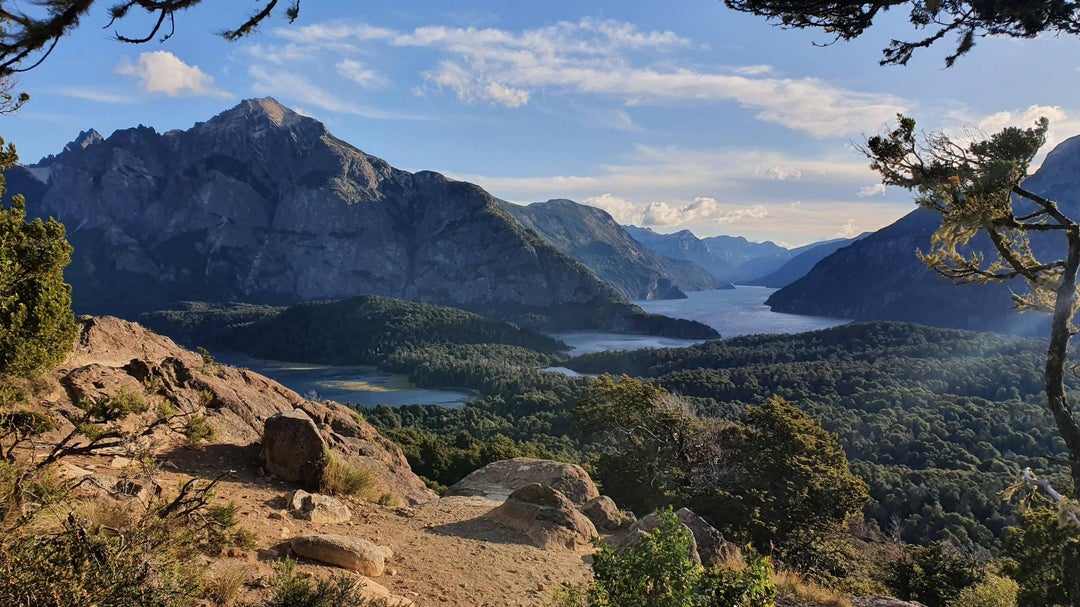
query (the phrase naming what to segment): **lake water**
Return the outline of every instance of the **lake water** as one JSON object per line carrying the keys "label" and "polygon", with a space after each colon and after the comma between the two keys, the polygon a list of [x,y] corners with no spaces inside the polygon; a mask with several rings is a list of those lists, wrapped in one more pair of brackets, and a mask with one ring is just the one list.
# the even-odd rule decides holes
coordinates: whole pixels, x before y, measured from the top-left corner
{"label": "lake water", "polygon": [[[365,406],[419,404],[458,407],[474,399],[475,395],[463,390],[424,389],[411,384],[406,376],[380,372],[375,367],[317,365],[252,359],[239,354],[214,352],[215,356],[223,363],[246,367],[273,379],[302,395],[314,392],[318,398]],[[690,292],[687,299],[673,300],[650,300],[633,302],[648,312],[703,322],[718,330],[724,338],[742,335],[766,333],[798,333],[846,324],[847,320],[776,313],[763,304],[774,289],[759,287],[737,287],[736,289]],[[573,355],[608,350],[628,350],[655,347],[685,347],[702,341],[649,336],[594,332],[572,332],[551,335],[569,344]],[[550,371],[576,373],[556,366]]]}
{"label": "lake water", "polygon": [[[761,287],[740,286],[733,289],[712,290],[687,293],[688,299],[666,300],[644,300],[632,302],[647,312],[702,322],[714,328],[725,338],[754,334],[792,334],[828,328],[848,323],[850,320],[772,312],[763,302],[777,289]],[[575,332],[552,335],[570,345],[574,354],[611,350],[624,350],[654,347],[682,347],[698,343],[702,340],[685,340],[639,335],[631,335],[591,332]]]}
{"label": "lake water", "polygon": [[460,407],[474,399],[475,394],[462,390],[420,388],[410,383],[405,375],[385,373],[371,366],[339,366],[298,363],[254,359],[235,353],[227,352],[223,353],[213,352],[216,359],[229,365],[245,367],[272,379],[308,398],[313,391],[319,400],[326,399],[344,403],[368,406],[386,405],[399,406],[408,404],[441,405],[452,407]]}

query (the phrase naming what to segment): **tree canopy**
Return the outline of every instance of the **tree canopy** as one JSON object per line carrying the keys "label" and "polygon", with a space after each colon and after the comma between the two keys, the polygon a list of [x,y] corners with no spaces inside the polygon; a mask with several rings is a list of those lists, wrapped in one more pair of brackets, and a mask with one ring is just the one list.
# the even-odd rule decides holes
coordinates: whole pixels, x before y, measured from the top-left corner
{"label": "tree canopy", "polygon": [[1067,0],[878,0],[868,2],[854,0],[724,0],[725,5],[735,10],[762,16],[782,27],[797,29],[818,29],[834,37],[832,42],[851,40],[863,35],[887,12],[894,9],[908,11],[908,20],[917,34],[912,40],[892,40],[884,50],[881,65],[905,65],[918,50],[927,48],[947,37],[954,37],[956,47],[946,58],[946,66],[952,66],[957,59],[971,50],[979,38],[990,36],[1017,38],[1033,38],[1042,33],[1074,35],[1080,33],[1080,3]]}
{"label": "tree canopy", "polygon": [[[62,38],[76,29],[93,8],[104,4],[93,0],[35,0],[21,5],[16,3],[0,4],[0,78],[32,69],[44,61]],[[200,4],[204,0],[118,0],[109,7],[107,29],[113,29],[113,35],[118,41],[137,44],[157,39],[164,40],[172,36],[175,30],[176,15]],[[278,7],[280,0],[256,0],[261,6],[235,27],[219,33],[230,42],[254,32]],[[132,13],[143,13],[149,16],[151,25],[146,29],[126,33],[120,27]],[[298,18],[301,0],[287,0],[284,12],[290,22]]]}

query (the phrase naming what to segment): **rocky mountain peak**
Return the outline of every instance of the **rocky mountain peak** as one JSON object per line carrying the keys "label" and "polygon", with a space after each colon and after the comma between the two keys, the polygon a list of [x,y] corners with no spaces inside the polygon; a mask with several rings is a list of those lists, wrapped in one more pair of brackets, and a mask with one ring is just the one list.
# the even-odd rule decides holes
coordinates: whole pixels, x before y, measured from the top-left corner
{"label": "rocky mountain peak", "polygon": [[238,120],[258,122],[263,121],[268,121],[273,125],[278,127],[285,126],[300,121],[305,118],[293,110],[284,106],[271,96],[262,98],[245,99],[235,106],[211,119],[209,123],[222,122],[228,122]]}
{"label": "rocky mountain peak", "polygon": [[78,136],[64,147],[63,151],[67,152],[81,149],[85,149],[94,144],[104,141],[104,137],[93,128],[80,132]]}

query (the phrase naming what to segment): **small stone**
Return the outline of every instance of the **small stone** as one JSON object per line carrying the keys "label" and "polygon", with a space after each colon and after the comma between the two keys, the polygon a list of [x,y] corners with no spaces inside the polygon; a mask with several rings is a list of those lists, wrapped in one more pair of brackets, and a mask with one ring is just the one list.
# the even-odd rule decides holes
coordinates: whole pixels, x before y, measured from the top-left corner
{"label": "small stone", "polygon": [[132,460],[130,458],[118,456],[115,456],[110,463],[110,467],[114,469],[122,469],[132,464]]}
{"label": "small stone", "polygon": [[272,549],[262,549],[258,551],[257,555],[260,560],[272,560],[277,559],[280,555],[279,551]]}
{"label": "small stone", "polygon": [[267,516],[268,519],[275,520],[284,520],[285,518],[284,514],[279,511],[271,511]]}

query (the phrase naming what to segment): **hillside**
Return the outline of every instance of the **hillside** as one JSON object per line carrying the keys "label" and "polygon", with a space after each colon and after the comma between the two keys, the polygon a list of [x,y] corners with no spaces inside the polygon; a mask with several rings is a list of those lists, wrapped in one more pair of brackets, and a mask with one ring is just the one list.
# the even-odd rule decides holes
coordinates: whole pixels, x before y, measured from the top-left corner
{"label": "hillside", "polygon": [[134,316],[141,312],[173,308],[179,301],[238,302],[279,305],[371,294],[444,304],[537,326],[647,332],[664,331],[662,319],[645,318],[618,293],[588,270],[516,223],[489,194],[474,184],[450,180],[435,172],[405,172],[334,137],[324,125],[267,99],[249,100],[189,129],[159,133],[145,126],[118,131],[107,138],[89,130],[55,156],[8,172],[9,191],[26,194],[31,213],[63,220],[76,253],[65,277],[72,284],[76,311]]}
{"label": "hillside", "polygon": [[[930,211],[916,209],[893,224],[824,259],[806,276],[775,293],[768,302],[776,311],[841,317],[865,320],[902,320],[940,326],[1031,335],[1044,333],[1049,318],[1035,314],[1016,314],[1009,290],[1027,291],[1021,280],[1014,280],[1004,284],[956,286],[926,268],[915,256],[915,250],[929,250],[931,233],[940,225],[940,218]],[[1076,169],[1080,164],[1080,138],[1074,138],[1061,143],[1048,154],[1040,169],[1024,182],[1024,187],[1058,202],[1063,211],[1072,216],[1080,212],[1080,181]],[[1034,250],[1061,253],[1064,249],[1049,237],[1033,240]],[[997,258],[987,239],[977,238],[972,245],[989,259]]]}
{"label": "hillside", "polygon": [[673,299],[685,297],[684,292],[719,288],[720,284],[702,268],[691,262],[663,257],[651,251],[635,240],[606,211],[567,200],[551,200],[523,206],[506,203],[502,207],[523,225],[533,230],[565,254],[579,261],[630,299]]}
{"label": "hillside", "polygon": [[816,243],[792,250],[793,256],[782,266],[770,274],[748,282],[747,284],[772,288],[782,288],[794,282],[809,273],[818,262],[840,249],[850,245],[868,234],[864,234],[852,239],[838,239]]}

